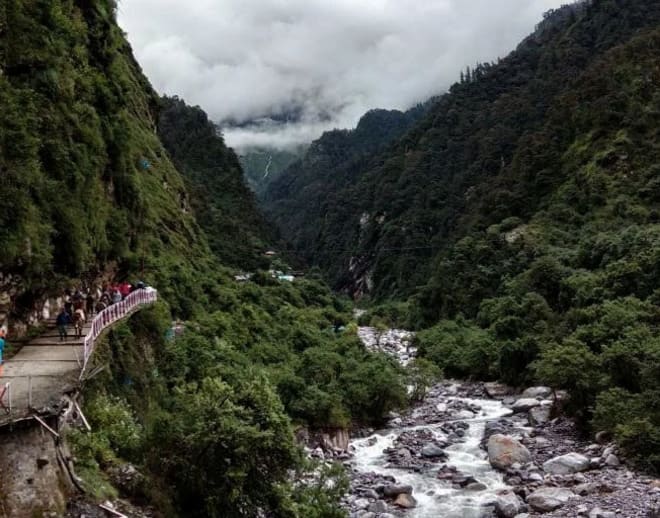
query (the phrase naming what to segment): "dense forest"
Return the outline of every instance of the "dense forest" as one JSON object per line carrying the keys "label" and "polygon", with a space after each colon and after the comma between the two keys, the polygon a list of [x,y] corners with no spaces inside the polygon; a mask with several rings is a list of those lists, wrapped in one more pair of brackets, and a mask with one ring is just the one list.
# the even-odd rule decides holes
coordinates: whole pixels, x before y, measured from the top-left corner
{"label": "dense forest", "polygon": [[[112,0],[89,3],[75,0],[19,1],[0,4],[0,182],[5,201],[0,212],[0,234],[4,245],[0,263],[2,278],[22,279],[12,285],[12,318],[19,319],[45,295],[58,295],[66,286],[142,277],[159,290],[159,304],[111,330],[93,361],[101,373],[84,386],[84,410],[94,431],[70,432],[66,439],[73,446],[77,470],[91,499],[99,501],[120,495],[151,506],[167,516],[343,516],[335,504],[345,486],[340,473],[319,471],[317,485],[294,483],[317,468],[302,455],[293,433],[299,428],[328,429],[380,422],[390,410],[407,405],[406,374],[392,359],[365,351],[349,324],[352,305],[314,278],[292,284],[279,282],[262,270],[247,284],[234,281],[234,267],[265,267],[262,248],[269,240],[268,229],[256,211],[235,154],[226,147],[201,109],[188,107],[181,99],[159,99],[142,73],[116,21],[117,4]],[[112,475],[128,461],[138,467],[140,479],[130,487],[120,485]],[[184,334],[172,336],[172,319],[184,321]]]}
{"label": "dense forest", "polygon": [[[346,169],[322,170],[301,189],[274,192],[266,208],[306,259],[324,270],[335,287],[385,303],[366,317],[424,330],[417,338],[423,354],[440,365],[448,376],[500,379],[518,386],[538,380],[571,391],[570,409],[585,425],[615,431],[618,438],[648,468],[660,468],[660,415],[657,409],[659,352],[657,339],[660,309],[657,290],[658,210],[659,46],[660,3],[635,0],[603,0],[576,4],[548,13],[530,37],[500,63],[475,67],[434,105],[426,117],[385,151],[366,156]],[[301,222],[299,211],[306,200],[316,200]]]}

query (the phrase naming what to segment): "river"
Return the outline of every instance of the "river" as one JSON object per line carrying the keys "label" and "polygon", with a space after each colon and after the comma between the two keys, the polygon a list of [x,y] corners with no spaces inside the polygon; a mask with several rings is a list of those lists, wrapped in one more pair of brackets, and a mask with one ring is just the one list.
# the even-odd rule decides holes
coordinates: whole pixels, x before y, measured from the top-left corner
{"label": "river", "polygon": [[[491,515],[484,505],[493,502],[496,491],[506,488],[501,475],[490,466],[485,452],[480,446],[486,422],[511,414],[511,410],[502,405],[501,401],[463,397],[459,393],[459,385],[444,383],[433,388],[423,405],[413,410],[407,421],[399,426],[400,418],[390,422],[389,428],[365,438],[355,439],[351,442],[353,457],[350,463],[354,475],[375,473],[382,476],[391,476],[396,480],[396,484],[412,486],[417,506],[404,514],[412,518],[478,518]],[[441,462],[428,463],[424,466],[398,465],[390,453],[410,441],[409,436],[423,437],[426,443],[441,444],[446,455]],[[373,331],[369,328],[361,328],[359,333],[368,348],[382,350],[394,355],[404,364],[415,353],[409,346],[410,333],[393,329],[375,339]],[[461,478],[474,481],[468,488],[459,488],[455,479],[438,479],[438,471],[451,466]],[[460,437],[447,427],[447,423],[464,423]],[[428,416],[442,414],[443,421],[427,424]],[[412,446],[412,456],[419,456]]]}

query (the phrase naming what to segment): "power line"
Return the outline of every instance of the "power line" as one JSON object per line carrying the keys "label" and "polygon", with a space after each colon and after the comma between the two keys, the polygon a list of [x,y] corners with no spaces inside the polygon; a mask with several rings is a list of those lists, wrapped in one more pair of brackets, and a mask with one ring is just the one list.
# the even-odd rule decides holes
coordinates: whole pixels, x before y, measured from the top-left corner
{"label": "power line", "polygon": [[[281,249],[282,252],[292,252],[296,253],[305,252],[317,252],[321,251],[340,252],[360,252],[355,248],[332,248],[324,247],[319,249],[303,248],[289,248]],[[392,247],[378,248],[368,252],[370,253],[397,251],[429,250],[438,250],[441,248],[438,244],[433,246],[421,246],[399,247]]]}

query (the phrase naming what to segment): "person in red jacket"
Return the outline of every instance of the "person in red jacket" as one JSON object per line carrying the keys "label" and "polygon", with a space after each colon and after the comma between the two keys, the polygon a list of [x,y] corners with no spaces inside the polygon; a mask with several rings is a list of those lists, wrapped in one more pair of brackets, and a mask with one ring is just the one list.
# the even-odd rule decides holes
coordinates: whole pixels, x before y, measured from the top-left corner
{"label": "person in red jacket", "polygon": [[127,282],[125,282],[121,284],[120,283],[119,290],[122,296],[122,298],[125,298],[130,294],[131,290],[131,284]]}

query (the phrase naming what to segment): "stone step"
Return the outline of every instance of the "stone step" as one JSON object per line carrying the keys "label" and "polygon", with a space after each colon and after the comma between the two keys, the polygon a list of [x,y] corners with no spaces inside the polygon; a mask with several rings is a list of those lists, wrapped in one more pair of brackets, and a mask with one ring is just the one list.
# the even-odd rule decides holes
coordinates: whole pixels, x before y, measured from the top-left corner
{"label": "stone step", "polygon": [[57,336],[48,337],[48,336],[36,338],[26,345],[54,346],[65,345],[72,345],[76,344],[81,345],[83,344],[83,338],[78,338],[70,334],[66,340],[60,340]]}
{"label": "stone step", "polygon": [[[39,335],[38,338],[53,337],[59,337],[59,333],[57,329],[53,328]],[[91,329],[91,324],[85,324],[83,327],[83,335],[86,335]],[[71,335],[73,330],[73,326],[69,326],[69,335]]]}
{"label": "stone step", "polygon": [[77,358],[82,358],[83,351],[83,347],[78,345],[73,345],[53,347],[28,345],[23,347],[18,355],[8,362],[38,361],[36,360],[53,361],[77,361]]}

